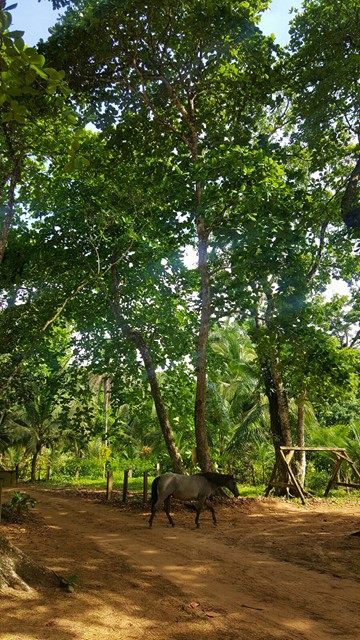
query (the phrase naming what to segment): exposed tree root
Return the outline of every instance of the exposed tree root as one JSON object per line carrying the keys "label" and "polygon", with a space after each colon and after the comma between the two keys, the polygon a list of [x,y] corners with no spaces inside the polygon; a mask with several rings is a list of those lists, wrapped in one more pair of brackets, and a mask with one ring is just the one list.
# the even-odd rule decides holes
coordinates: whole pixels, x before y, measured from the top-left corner
{"label": "exposed tree root", "polygon": [[22,552],[10,543],[8,542],[6,538],[0,537],[0,589],[13,589],[31,592],[31,591],[41,587],[45,588],[59,586],[59,579],[55,574],[44,567],[38,565]]}

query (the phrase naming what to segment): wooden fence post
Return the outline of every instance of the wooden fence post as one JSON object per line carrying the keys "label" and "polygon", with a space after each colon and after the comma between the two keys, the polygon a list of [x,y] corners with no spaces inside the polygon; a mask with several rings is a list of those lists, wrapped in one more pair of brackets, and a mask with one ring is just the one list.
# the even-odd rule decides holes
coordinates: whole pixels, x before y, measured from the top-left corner
{"label": "wooden fence post", "polygon": [[107,478],[106,495],[106,499],[107,501],[111,500],[113,484],[113,472],[110,470],[108,470],[107,473]]}
{"label": "wooden fence post", "polygon": [[125,503],[127,499],[128,487],[128,481],[129,473],[129,469],[125,469],[124,472],[123,488],[122,501]]}
{"label": "wooden fence post", "polygon": [[148,472],[146,471],[144,471],[143,476],[143,504],[146,504],[148,497]]}

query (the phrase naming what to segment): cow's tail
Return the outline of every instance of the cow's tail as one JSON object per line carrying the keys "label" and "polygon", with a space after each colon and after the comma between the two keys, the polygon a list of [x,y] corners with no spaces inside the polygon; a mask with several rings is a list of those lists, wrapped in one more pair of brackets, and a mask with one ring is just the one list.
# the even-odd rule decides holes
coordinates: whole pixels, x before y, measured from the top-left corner
{"label": "cow's tail", "polygon": [[160,478],[160,476],[157,476],[153,481],[151,489],[151,508],[153,509],[158,499],[158,486]]}
{"label": "cow's tail", "polygon": [[158,486],[160,478],[160,476],[157,476],[153,481],[151,491],[151,514],[149,520],[149,527],[151,528],[152,524],[155,514],[156,509],[155,508],[158,498]]}

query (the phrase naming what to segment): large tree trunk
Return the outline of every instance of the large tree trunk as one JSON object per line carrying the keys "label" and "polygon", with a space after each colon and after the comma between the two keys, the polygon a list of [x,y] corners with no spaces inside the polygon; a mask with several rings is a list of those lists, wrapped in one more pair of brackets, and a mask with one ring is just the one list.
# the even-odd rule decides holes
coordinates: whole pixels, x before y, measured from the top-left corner
{"label": "large tree trunk", "polygon": [[271,372],[275,393],[277,400],[277,406],[278,416],[282,440],[281,444],[284,446],[292,446],[292,441],[290,425],[289,413],[287,395],[285,391],[279,366],[279,362],[277,357],[273,357],[271,360]]}
{"label": "large tree trunk", "polygon": [[118,298],[118,279],[115,266],[112,271],[113,307],[114,314],[120,329],[123,334],[136,348],[140,352],[146,371],[147,376],[155,406],[158,419],[172,465],[173,471],[177,473],[184,473],[183,462],[180,453],[177,448],[173,432],[164,402],[162,396],[151,354],[140,332],[132,330],[130,326],[125,321],[121,313],[120,304]]}
{"label": "large tree trunk", "polygon": [[[263,363],[262,370],[265,392],[269,403],[270,425],[278,468],[278,480],[282,483],[288,483],[288,473],[283,463],[283,460],[280,454],[280,446],[292,446],[287,397],[284,389],[280,371],[276,359],[269,363]],[[284,491],[280,490],[278,494],[284,494]]]}
{"label": "large tree trunk", "polygon": [[[15,191],[21,177],[21,163],[20,159],[21,155],[20,151],[13,143],[8,129],[8,125],[3,123],[2,128],[5,144],[7,148],[8,157],[11,164],[11,168],[9,168],[9,173],[4,175],[1,180],[0,191],[0,197],[2,201],[6,200],[6,205],[2,207],[3,211],[0,210],[0,264],[2,263],[7,245],[9,232],[13,222],[15,213]],[[4,198],[1,190],[5,190],[7,183],[8,187],[7,195]]]}
{"label": "large tree trunk", "polygon": [[[209,235],[201,209],[203,186],[200,181],[196,179],[194,193],[194,216],[198,241],[198,268],[200,276],[200,296],[201,308],[196,360],[196,391],[194,415],[196,446],[196,457],[202,471],[212,471],[212,466],[209,450],[205,419],[206,399],[206,354],[208,338],[210,317],[210,290],[208,260],[208,239]],[[176,134],[176,139],[181,138],[188,148],[193,166],[197,164],[200,155],[199,151],[200,131],[197,122],[195,104],[195,94],[192,87],[188,90],[186,100],[183,101],[182,94],[183,86],[179,94],[177,85],[172,85],[171,81],[164,74],[164,69],[161,67],[159,75],[172,105],[185,127],[185,132],[175,129],[172,122],[172,118],[161,117],[161,121],[171,136]],[[146,84],[143,74],[143,70],[136,57],[133,62],[135,71],[139,78],[144,89],[140,89],[140,95],[145,105],[153,114],[157,114],[157,108],[153,105],[150,97],[145,88]],[[155,60],[155,69],[158,65],[158,60]]]}
{"label": "large tree trunk", "polygon": [[[104,399],[103,398],[104,420],[104,443],[107,448],[109,441],[108,438],[109,416],[110,399],[111,385],[111,378],[105,375],[102,380]],[[103,475],[105,479],[107,476],[107,466],[108,462],[106,460],[103,469]]]}
{"label": "large tree trunk", "polygon": [[210,457],[206,427],[206,390],[207,380],[206,371],[207,355],[206,357],[209,331],[210,315],[210,286],[208,264],[208,233],[205,229],[204,221],[202,218],[197,221],[197,228],[199,248],[198,249],[198,267],[201,285],[200,291],[201,309],[196,362],[196,378],[195,417],[196,454],[198,464],[203,472],[207,472],[212,470],[212,465]]}
{"label": "large tree trunk", "polygon": [[15,209],[15,191],[19,177],[18,171],[14,169],[14,173],[11,177],[9,187],[7,203],[4,209],[4,213],[1,217],[0,240],[0,264],[2,263],[4,256],[7,244],[9,232],[14,219]]}
{"label": "large tree trunk", "polygon": [[[255,308],[255,323],[256,327],[255,338],[259,360],[261,365],[262,375],[266,394],[269,404],[270,425],[273,441],[278,472],[278,478],[279,482],[284,484],[288,482],[288,471],[284,465],[280,450],[280,446],[292,447],[292,442],[287,395],[283,383],[276,344],[277,344],[276,330],[272,329],[273,321],[273,303],[271,290],[269,287],[264,296],[267,302],[267,306],[265,312],[265,321],[260,320],[258,304]],[[284,492],[280,489],[279,494]]]}
{"label": "large tree trunk", "polygon": [[263,297],[267,304],[265,309],[264,320],[260,319],[258,303],[255,308],[255,324],[256,328],[255,337],[258,355],[261,366],[265,390],[269,403],[270,422],[275,451],[278,458],[279,446],[292,446],[292,441],[289,414],[287,395],[284,386],[281,373],[277,344],[277,337],[276,322],[274,325],[274,313],[272,292],[269,285]]}
{"label": "large tree trunk", "polygon": [[266,365],[262,367],[263,380],[265,389],[265,393],[268,399],[269,407],[270,427],[275,451],[278,451],[279,447],[285,445],[279,410],[279,400],[278,395],[272,375],[271,368]]}

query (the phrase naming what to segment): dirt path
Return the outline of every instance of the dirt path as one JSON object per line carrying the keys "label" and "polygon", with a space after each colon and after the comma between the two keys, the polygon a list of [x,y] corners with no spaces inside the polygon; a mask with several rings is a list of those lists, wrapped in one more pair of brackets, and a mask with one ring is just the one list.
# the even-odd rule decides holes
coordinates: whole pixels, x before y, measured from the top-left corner
{"label": "dirt path", "polygon": [[135,640],[148,638],[152,640],[301,640],[328,640],[339,637],[345,640],[357,640],[360,636],[360,538],[348,536],[355,529],[359,528],[360,506],[338,507],[323,505],[301,508],[278,501],[241,501],[237,507],[217,507],[219,527],[214,529],[209,514],[204,514],[201,530],[193,530],[193,513],[180,511],[175,514],[176,528],[168,528],[164,514],[159,515],[151,531],[146,526],[147,512],[130,511],[57,492],[30,489],[29,493],[38,499],[39,524],[11,528],[12,541],[36,560],[65,576],[76,574],[79,581],[75,593],[68,594],[56,589],[25,594],[19,592],[2,595],[0,603],[0,640]]}

